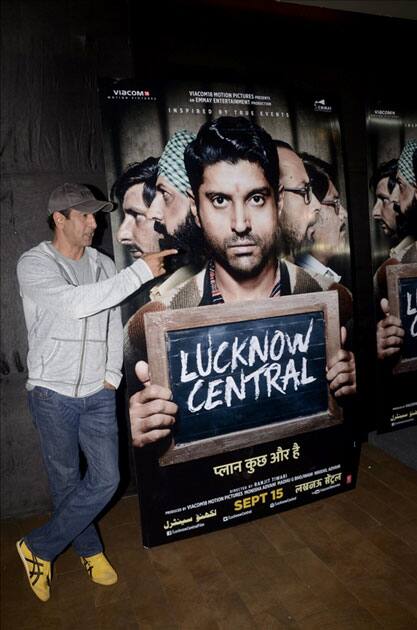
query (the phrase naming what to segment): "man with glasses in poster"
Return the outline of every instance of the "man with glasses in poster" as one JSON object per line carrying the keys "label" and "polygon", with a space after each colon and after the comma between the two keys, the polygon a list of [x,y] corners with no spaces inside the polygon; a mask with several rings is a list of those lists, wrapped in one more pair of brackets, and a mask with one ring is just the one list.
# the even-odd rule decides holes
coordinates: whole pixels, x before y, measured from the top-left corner
{"label": "man with glasses in poster", "polygon": [[347,212],[341,202],[339,191],[335,185],[336,177],[331,165],[317,157],[303,152],[301,156],[312,186],[313,192],[320,203],[320,210],[317,221],[314,227],[314,235],[312,244],[300,252],[296,258],[296,263],[313,275],[318,274],[331,278],[336,282],[340,282],[342,277],[339,273],[329,266],[332,260],[336,267],[339,257],[348,251],[347,222]]}
{"label": "man with glasses in poster", "polygon": [[320,203],[313,191],[310,180],[302,160],[288,143],[275,141],[279,159],[279,180],[284,192],[283,201],[283,206],[279,214],[281,234],[282,252],[289,260],[294,260],[299,252],[310,248],[313,243],[314,233],[320,210]]}

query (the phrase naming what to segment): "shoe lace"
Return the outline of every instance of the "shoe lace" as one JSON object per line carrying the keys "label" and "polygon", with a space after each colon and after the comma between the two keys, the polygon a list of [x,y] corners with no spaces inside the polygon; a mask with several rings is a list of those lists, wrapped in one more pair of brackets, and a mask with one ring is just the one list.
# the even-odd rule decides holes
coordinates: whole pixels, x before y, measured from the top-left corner
{"label": "shoe lace", "polygon": [[82,560],[85,567],[91,579],[93,569],[93,565],[88,559],[84,558]]}
{"label": "shoe lace", "polygon": [[[44,567],[44,563],[36,556],[32,553],[32,557],[25,557],[27,562],[33,566],[30,570],[30,576],[31,582],[34,586],[38,581],[45,573]],[[46,574],[46,581],[48,586],[50,586],[50,581],[49,570]]]}

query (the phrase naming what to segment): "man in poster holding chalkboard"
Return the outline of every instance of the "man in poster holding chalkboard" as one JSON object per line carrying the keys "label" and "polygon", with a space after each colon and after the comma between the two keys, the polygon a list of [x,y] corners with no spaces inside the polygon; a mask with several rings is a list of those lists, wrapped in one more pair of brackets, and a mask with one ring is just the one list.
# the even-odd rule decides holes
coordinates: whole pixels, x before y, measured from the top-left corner
{"label": "man in poster holding chalkboard", "polygon": [[[397,182],[399,203],[401,214],[407,227],[407,235],[396,248],[398,254],[398,258],[391,258],[391,262],[397,263],[417,263],[417,176],[417,141],[413,139],[406,143],[398,161]],[[384,361],[397,356],[403,343],[404,331],[401,320],[390,313],[389,304],[387,298],[382,298],[380,303],[383,316],[377,326],[377,354],[379,359]]]}
{"label": "man in poster holding chalkboard", "polygon": [[[313,278],[296,265],[278,258],[280,229],[279,218],[282,207],[282,191],[279,186],[278,176],[279,170],[277,151],[271,138],[263,129],[245,118],[223,117],[202,126],[195,140],[185,150],[185,162],[193,194],[192,209],[197,224],[204,234],[210,259],[206,267],[187,282],[163,306],[171,309],[258,299],[321,291],[335,287],[331,280]],[[139,379],[145,384],[145,388],[130,398],[130,415],[133,444],[140,447],[169,435],[177,408],[168,389],[149,383],[147,365],[141,361],[137,371]],[[329,363],[327,375],[332,393],[339,398],[356,392],[354,354],[341,349]],[[342,328],[342,344],[345,340],[345,330]]]}
{"label": "man in poster holding chalkboard", "polygon": [[398,193],[400,225],[403,235],[401,242],[391,252],[391,257],[381,268],[384,274],[382,278],[387,285],[387,292],[389,299],[383,298],[380,302],[382,316],[377,325],[377,353],[381,368],[380,374],[384,384],[381,408],[390,428],[402,427],[410,423],[415,423],[417,402],[415,398],[416,340],[416,288],[417,246],[416,242],[417,232],[417,140],[409,140],[405,145],[398,161],[398,170],[396,176],[396,188]]}

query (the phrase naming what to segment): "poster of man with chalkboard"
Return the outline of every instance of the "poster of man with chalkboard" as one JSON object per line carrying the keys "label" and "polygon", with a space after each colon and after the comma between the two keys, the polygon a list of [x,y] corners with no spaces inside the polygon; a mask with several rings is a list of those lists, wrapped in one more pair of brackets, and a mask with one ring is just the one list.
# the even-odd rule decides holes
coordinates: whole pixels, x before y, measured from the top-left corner
{"label": "poster of man with chalkboard", "polygon": [[[298,254],[312,251],[314,231],[329,184],[323,185],[324,195],[319,200],[303,162],[295,150],[303,149],[310,155],[320,150],[322,159],[331,161],[339,177],[340,191],[344,190],[339,131],[335,105],[328,97],[319,99],[301,95],[298,108],[283,90],[244,91],[221,86],[174,85],[165,87],[164,94],[126,86],[103,89],[104,130],[114,129],[114,118],[126,110],[118,123],[121,128],[134,119],[134,128],[141,132],[136,141],[137,156],[132,156],[132,135],[117,138],[123,149],[114,150],[114,137],[105,134],[110,180],[133,158],[139,160],[155,153],[160,153],[159,172],[150,206],[157,231],[170,247],[174,237],[191,275],[185,280],[151,288],[147,302],[128,319],[126,333],[128,344],[136,349],[137,359],[146,358],[145,330],[152,313],[172,313],[172,322],[194,310],[204,326],[206,309],[216,313],[230,304],[252,303],[251,312],[265,302],[289,304],[303,314],[314,307],[296,307],[298,296],[332,293],[343,323],[349,324],[352,300],[350,290],[319,266],[308,272],[292,262]],[[230,448],[199,454],[197,458],[174,460],[165,465],[163,459],[177,424],[178,408],[169,388],[152,381],[145,361],[137,368],[138,381],[130,373],[132,434],[136,455],[144,544],[150,546],[228,526],[354,487],[359,446],[349,421],[285,434],[279,441],[263,437],[243,448]],[[282,376],[278,340],[287,340],[289,353],[307,352],[313,328],[319,330],[324,318],[304,317],[302,330],[272,328],[249,338],[258,350],[246,349],[245,332],[236,313],[234,317],[239,330],[234,335],[228,362],[227,342],[207,334],[206,343],[197,344],[196,370],[205,377],[195,381],[191,390],[208,389],[204,401],[193,394],[192,411],[203,404],[207,409],[220,404],[220,381],[225,382],[224,407],[230,398],[243,396],[243,379],[252,386],[254,398],[264,382],[267,391],[301,390],[319,380],[334,401],[350,400],[355,393],[355,366],[353,354],[345,347],[347,331],[338,319],[332,334],[337,343],[335,354],[321,355],[320,378],[312,374],[306,353],[301,370],[289,354]],[[247,364],[255,356],[275,357],[275,363],[262,365],[255,382],[253,374],[242,374],[239,387],[233,375],[213,381],[208,364],[215,371],[233,370],[233,363]],[[182,344],[186,329],[179,338],[180,380],[193,381],[197,376]],[[311,117],[311,133],[299,140],[294,128],[295,120]],[[344,238],[344,249],[333,263],[349,283],[349,270],[343,257],[348,253],[348,241]],[[152,147],[149,120],[159,116],[161,124],[155,128]],[[117,166],[114,158],[128,148],[129,157]],[[164,148],[159,144],[168,126],[171,132]],[[170,336],[169,346],[178,342],[175,334]],[[133,109],[131,98],[140,100]],[[241,423],[250,420],[241,415]]]}
{"label": "poster of man with chalkboard", "polygon": [[417,194],[416,181],[417,159],[417,116],[404,106],[378,102],[376,106],[370,107],[368,113],[368,164],[370,176],[371,238],[374,278],[375,304],[377,324],[376,335],[379,382],[383,383],[379,400],[378,429],[384,431],[417,425],[417,401],[415,383],[417,354],[414,321],[416,315],[417,221]]}

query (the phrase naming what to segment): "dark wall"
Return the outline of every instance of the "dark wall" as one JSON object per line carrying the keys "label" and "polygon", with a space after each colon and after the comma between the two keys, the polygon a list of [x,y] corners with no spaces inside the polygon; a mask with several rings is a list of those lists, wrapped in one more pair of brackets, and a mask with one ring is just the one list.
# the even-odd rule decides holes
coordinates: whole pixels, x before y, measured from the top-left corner
{"label": "dark wall", "polygon": [[[70,0],[58,3],[53,0],[13,0],[2,2],[2,117],[1,260],[2,264],[1,307],[2,332],[0,373],[1,377],[1,423],[2,516],[8,516],[45,511],[49,504],[46,480],[40,458],[37,437],[27,409],[24,384],[26,379],[26,333],[15,273],[17,260],[21,253],[43,240],[52,238],[46,223],[46,205],[50,191],[63,181],[76,181],[92,185],[105,193],[105,183],[97,89],[97,74],[112,76],[130,76],[132,68],[126,25],[127,5],[93,0]],[[109,230],[103,233],[101,246],[111,254],[112,248]]]}
{"label": "dark wall", "polygon": [[[51,189],[66,180],[88,183],[105,193],[105,185],[97,91],[97,76],[120,77],[136,76],[153,81],[160,77],[200,77],[232,80],[287,81],[301,85],[340,89],[347,171],[348,201],[353,217],[352,253],[355,265],[356,314],[361,390],[364,410],[368,407],[374,389],[368,375],[373,373],[374,344],[372,334],[370,265],[365,134],[364,95],[374,89],[412,91],[415,23],[284,4],[269,0],[202,0],[195,2],[143,3],[133,0],[114,2],[104,0],[2,0],[2,140],[3,170],[1,200],[2,312],[1,373],[2,437],[2,516],[10,516],[43,511],[50,505],[36,437],[26,406],[25,379],[26,334],[15,274],[17,259],[21,253],[50,235],[46,223],[46,203]],[[111,253],[110,231],[104,231],[101,247]],[[127,449],[124,435],[122,463],[127,471]],[[373,423],[369,414],[365,429]]]}

